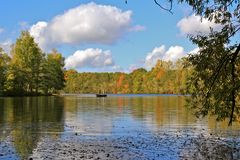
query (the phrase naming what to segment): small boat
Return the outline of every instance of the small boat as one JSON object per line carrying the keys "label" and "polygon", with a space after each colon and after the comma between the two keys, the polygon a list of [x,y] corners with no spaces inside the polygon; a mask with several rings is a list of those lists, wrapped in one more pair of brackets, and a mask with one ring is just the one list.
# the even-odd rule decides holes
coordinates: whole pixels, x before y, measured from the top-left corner
{"label": "small boat", "polygon": [[107,94],[96,94],[96,97],[107,97]]}

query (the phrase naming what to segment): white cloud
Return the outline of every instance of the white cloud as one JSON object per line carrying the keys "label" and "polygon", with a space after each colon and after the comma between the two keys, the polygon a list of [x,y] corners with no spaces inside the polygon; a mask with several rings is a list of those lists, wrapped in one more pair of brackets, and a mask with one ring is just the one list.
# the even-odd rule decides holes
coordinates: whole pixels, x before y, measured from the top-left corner
{"label": "white cloud", "polygon": [[147,69],[149,69],[153,67],[153,65],[154,67],[158,59],[162,59],[164,55],[165,51],[165,47],[163,44],[162,46],[154,48],[152,51],[153,52],[148,53],[145,59],[145,65]]}
{"label": "white cloud", "polygon": [[108,50],[104,51],[100,49],[97,48],[97,49],[90,48],[85,50],[80,50],[76,51],[73,55],[69,56],[65,61],[65,67],[68,69],[74,68],[72,69],[82,68],[86,67],[87,68],[97,68],[110,67],[114,67],[114,63],[113,61],[111,52]]}
{"label": "white cloud", "polygon": [[30,28],[30,31],[29,31],[32,36],[34,37],[35,41],[39,44],[42,49],[45,49],[43,45],[45,45],[44,43],[48,42],[47,41],[42,35],[44,34],[45,29],[46,29],[48,24],[46,23],[48,22],[40,21],[38,22]]}
{"label": "white cloud", "polygon": [[95,68],[97,69],[93,71],[95,72],[125,72],[125,71],[121,66],[117,65],[112,65],[114,66],[107,66],[100,68]]}
{"label": "white cloud", "polygon": [[198,47],[194,49],[189,52],[189,54],[197,54],[199,52],[199,48]]}
{"label": "white cloud", "polygon": [[200,33],[201,34],[206,34],[210,33],[210,27],[214,29],[212,30],[219,30],[221,27],[221,25],[207,20],[208,19],[202,18],[201,20],[201,17],[197,15],[192,15],[188,17],[186,17],[182,19],[177,23],[177,28],[178,26],[182,34],[188,34],[195,35]]}
{"label": "white cloud", "polygon": [[9,54],[11,49],[12,41],[10,40],[5,40],[7,41],[0,42],[0,46],[4,51],[5,52]]}
{"label": "white cloud", "polygon": [[145,63],[144,64],[146,68],[146,69],[150,69],[155,66],[156,62],[160,59],[166,61],[172,61],[174,62],[178,60],[178,59],[183,57],[187,55],[183,47],[179,46],[171,46],[167,51],[166,48],[164,45],[159,46],[161,47],[157,47],[152,50],[152,52],[148,53],[145,59]]}
{"label": "white cloud", "polygon": [[[131,23],[131,19],[132,11],[123,11],[120,9],[113,6],[107,5],[100,5],[93,3],[84,4],[72,9],[67,10],[64,14],[54,17],[51,21],[47,22],[39,22],[32,26],[30,30],[31,35],[33,35],[36,41],[42,49],[50,49],[56,45],[67,44],[75,45],[87,43],[100,44],[111,44],[115,42],[127,32],[132,28]],[[145,28],[142,26],[138,25],[134,27],[134,31],[139,31]]]}
{"label": "white cloud", "polygon": [[129,31],[133,31],[137,32],[146,30],[146,27],[141,25],[138,25],[134,26],[130,28],[129,27]]}
{"label": "white cloud", "polygon": [[163,60],[169,61],[169,60],[174,62],[178,60],[178,59],[183,57],[186,56],[186,52],[185,52],[183,47],[179,46],[171,46],[165,54],[163,58]]}

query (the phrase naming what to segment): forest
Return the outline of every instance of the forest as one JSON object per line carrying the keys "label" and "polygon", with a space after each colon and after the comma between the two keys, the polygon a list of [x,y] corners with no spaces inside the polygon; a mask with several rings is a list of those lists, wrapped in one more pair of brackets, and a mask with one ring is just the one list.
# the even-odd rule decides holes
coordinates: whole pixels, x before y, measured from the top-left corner
{"label": "forest", "polygon": [[66,85],[64,89],[64,93],[101,93],[126,94],[132,93],[136,94],[145,93],[176,94],[187,94],[186,86],[188,78],[187,78],[191,73],[190,67],[185,67],[186,59],[181,59],[174,63],[170,61],[166,61],[158,60],[155,66],[149,71],[143,68],[136,69],[130,73],[123,73],[119,72],[113,73],[79,73],[74,70],[69,70],[65,71],[65,75]]}
{"label": "forest", "polygon": [[20,36],[12,46],[10,54],[5,53],[1,47],[0,50],[0,96],[50,95],[54,93],[58,93],[62,92],[67,93],[97,93],[101,92],[118,94],[135,93],[133,94],[148,93],[175,94],[183,94],[187,93],[186,86],[187,79],[191,73],[191,67],[185,67],[187,62],[185,58],[181,59],[176,62],[158,60],[155,66],[149,71],[143,68],[136,69],[130,73],[125,73],[117,72],[113,73],[109,72],[99,73],[79,73],[75,70],[66,70],[64,67],[64,57],[54,48],[51,53],[44,53],[34,41],[34,39],[27,31],[23,31]]}
{"label": "forest", "polygon": [[4,53],[3,49],[0,48],[0,96],[12,96],[35,95],[48,95],[56,92],[64,87],[64,59],[61,54],[54,49],[52,52],[47,54],[42,51],[34,41],[33,37],[27,31],[23,31],[20,36],[12,46],[10,53],[10,55]]}

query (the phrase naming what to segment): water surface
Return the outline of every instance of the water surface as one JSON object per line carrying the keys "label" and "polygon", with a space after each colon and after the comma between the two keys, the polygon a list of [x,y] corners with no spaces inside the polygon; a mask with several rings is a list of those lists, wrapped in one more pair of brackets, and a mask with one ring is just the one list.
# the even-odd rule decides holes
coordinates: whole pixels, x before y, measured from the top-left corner
{"label": "water surface", "polygon": [[[177,95],[110,95],[106,98],[97,98],[92,95],[70,95],[72,96],[52,97],[35,97],[13,98],[0,98],[0,159],[25,159],[31,156],[41,157],[45,148],[52,148],[47,145],[43,145],[46,140],[50,143],[59,142],[59,144],[73,138],[76,143],[79,140],[83,141],[90,139],[93,143],[97,142],[101,145],[106,143],[115,141],[124,145],[125,141],[135,144],[130,148],[128,143],[125,147],[129,150],[133,149],[131,154],[142,152],[140,159],[148,158],[161,159],[179,159],[187,137],[196,137],[201,134],[206,135],[211,135],[225,139],[234,138],[239,140],[239,131],[240,127],[236,124],[229,128],[226,123],[216,123],[214,118],[197,119],[192,115],[191,111],[184,107],[186,98],[191,98]],[[154,151],[157,143],[160,149]]]}

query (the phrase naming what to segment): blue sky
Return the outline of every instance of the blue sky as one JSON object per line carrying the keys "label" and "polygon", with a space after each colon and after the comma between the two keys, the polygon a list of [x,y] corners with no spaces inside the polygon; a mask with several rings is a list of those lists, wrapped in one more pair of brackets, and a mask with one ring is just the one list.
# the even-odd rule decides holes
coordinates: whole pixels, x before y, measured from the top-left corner
{"label": "blue sky", "polygon": [[198,31],[207,32],[209,25],[216,28],[219,27],[209,22],[202,24],[197,16],[193,15],[190,8],[186,5],[173,4],[173,15],[161,9],[151,1],[137,1],[129,0],[127,5],[123,0],[114,1],[106,0],[91,1],[83,0],[50,0],[25,0],[21,1],[17,0],[0,1],[0,46],[7,50],[10,44],[15,42],[22,29],[29,30],[35,40],[45,52],[49,52],[54,47],[66,57],[66,67],[76,69],[79,71],[124,71],[128,72],[137,67],[144,67],[148,69],[155,65],[156,59],[170,60],[175,61],[196,48],[187,38],[186,34],[193,34]]}

